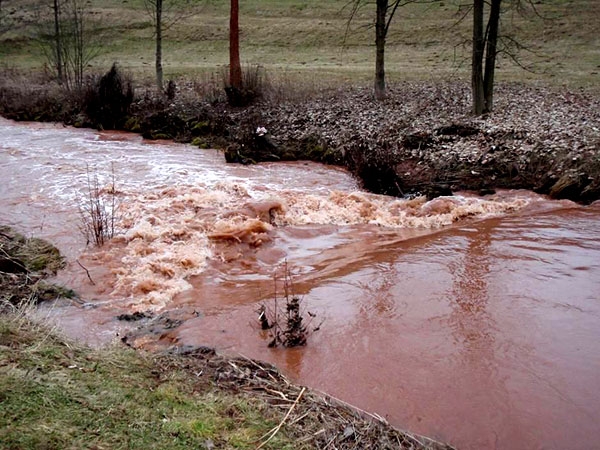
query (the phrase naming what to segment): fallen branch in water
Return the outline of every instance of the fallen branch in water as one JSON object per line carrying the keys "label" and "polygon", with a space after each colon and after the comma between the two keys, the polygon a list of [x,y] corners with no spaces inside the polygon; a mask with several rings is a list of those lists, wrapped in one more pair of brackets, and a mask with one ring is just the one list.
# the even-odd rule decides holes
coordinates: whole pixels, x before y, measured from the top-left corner
{"label": "fallen branch in water", "polygon": [[84,269],[86,273],[88,278],[92,285],[96,285],[96,284],[93,280],[88,269],[78,260],[76,260],[76,261],[80,267]]}

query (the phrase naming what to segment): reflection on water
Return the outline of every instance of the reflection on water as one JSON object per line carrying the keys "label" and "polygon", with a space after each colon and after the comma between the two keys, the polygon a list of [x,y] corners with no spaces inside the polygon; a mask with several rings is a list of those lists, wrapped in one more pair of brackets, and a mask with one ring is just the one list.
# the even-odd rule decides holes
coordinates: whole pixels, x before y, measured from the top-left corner
{"label": "reflection on water", "polygon": [[456,263],[449,264],[448,268],[453,280],[449,295],[453,302],[453,311],[449,318],[449,324],[454,331],[456,342],[463,345],[465,362],[473,361],[481,362],[493,359],[493,355],[485,355],[493,348],[494,340],[493,332],[495,325],[487,310],[489,300],[488,291],[488,279],[491,275],[490,268],[492,258],[490,254],[491,246],[491,236],[490,223],[483,223],[472,231],[468,230],[464,235],[466,241],[464,252]]}
{"label": "reflection on water", "polygon": [[[224,164],[220,154],[167,143],[147,144],[134,135],[76,130],[50,125],[17,125],[0,119],[0,177],[11,182],[0,184],[0,220],[56,242],[69,258],[69,266],[58,278],[81,292],[87,305],[54,304],[41,311],[63,326],[68,333],[95,342],[106,342],[129,332],[135,345],[151,348],[179,345],[204,345],[273,362],[294,379],[385,416],[392,424],[446,441],[465,449],[587,449],[596,447],[600,434],[597,418],[600,411],[600,205],[584,208],[568,202],[550,202],[529,193],[507,192],[483,200],[465,195],[428,202],[421,198],[408,202],[361,192],[344,171],[315,164],[269,164],[247,167]],[[275,272],[286,258],[295,271],[294,289],[325,324],[304,349],[267,349],[268,338],[259,331],[254,317],[258,304],[272,297]],[[120,238],[100,250],[86,249],[77,230],[78,202],[85,185],[86,164],[99,168],[101,178],[114,161],[121,205]],[[147,308],[183,324],[150,336],[116,320],[118,314]],[[76,260],[87,266],[96,283],[92,286]]]}

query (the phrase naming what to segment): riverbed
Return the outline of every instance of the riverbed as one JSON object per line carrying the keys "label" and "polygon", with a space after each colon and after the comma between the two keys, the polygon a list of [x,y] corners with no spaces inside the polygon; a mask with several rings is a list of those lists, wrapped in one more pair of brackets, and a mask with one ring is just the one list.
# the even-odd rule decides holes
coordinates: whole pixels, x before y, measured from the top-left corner
{"label": "riverbed", "polygon": [[[365,193],[344,169],[305,162],[260,164],[252,166],[226,165],[222,153],[169,142],[148,142],[133,134],[75,129],[52,124],[18,124],[0,118],[0,222],[54,242],[67,258],[67,267],[56,279],[79,292],[81,300],[42,305],[40,316],[59,325],[68,334],[97,346],[127,337],[132,346],[150,349],[189,345],[209,345],[223,351],[272,362],[293,380],[326,392],[386,418],[394,426],[446,441],[462,449],[593,449],[600,438],[600,254],[600,205],[581,206],[569,201],[553,201],[526,191],[503,191],[482,198],[467,192],[428,201],[418,198],[407,200]],[[321,328],[310,335],[306,347],[294,349],[268,348],[269,336],[259,328],[256,311],[262,303],[273,308],[273,296],[282,297],[286,266],[296,294]],[[97,184],[102,197],[116,202],[116,237],[100,249],[88,244],[80,229],[91,186]],[[141,312],[155,318],[137,323],[118,321],[117,315]]]}

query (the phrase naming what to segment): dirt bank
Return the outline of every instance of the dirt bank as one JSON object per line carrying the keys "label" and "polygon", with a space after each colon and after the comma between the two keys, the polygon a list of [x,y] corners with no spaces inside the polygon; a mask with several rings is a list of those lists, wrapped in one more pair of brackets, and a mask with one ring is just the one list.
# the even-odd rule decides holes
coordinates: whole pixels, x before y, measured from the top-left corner
{"label": "dirt bank", "polygon": [[[487,192],[495,188],[523,188],[560,198],[589,202],[600,198],[600,98],[589,93],[566,91],[562,92],[522,85],[502,85],[498,88],[495,113],[479,118],[469,116],[470,99],[467,87],[460,84],[443,84],[407,83],[392,87],[386,102],[374,102],[369,88],[332,93],[298,104],[283,104],[269,108],[255,107],[235,118],[240,123],[251,121],[253,125],[265,127],[270,133],[268,141],[254,135],[252,139],[239,139],[229,146],[226,156],[234,160],[286,159],[288,148],[297,146],[307,158],[345,164],[363,183],[365,188],[373,192],[399,196],[412,193],[424,193],[431,197],[465,189]],[[272,146],[251,145],[258,140]]]}
{"label": "dirt bank", "polygon": [[[391,195],[424,194],[430,197],[445,195],[457,190],[474,190],[485,194],[496,188],[523,188],[552,196],[588,203],[600,198],[600,99],[597,93],[546,88],[532,85],[502,84],[497,87],[495,113],[477,118],[470,117],[470,93],[465,83],[404,83],[390,86],[388,98],[382,102],[375,102],[370,88],[359,87],[325,91],[292,100],[270,98],[242,108],[229,107],[224,98],[200,99],[189,84],[181,81],[174,99],[169,100],[148,90],[143,94],[137,93],[122,127],[151,139],[163,138],[192,143],[199,148],[223,148],[227,161],[247,164],[263,161],[292,160],[310,160],[346,166],[372,192]],[[17,120],[57,120],[78,126],[95,126],[78,108],[76,95],[67,100],[56,88],[28,87],[32,92],[22,92],[24,88],[5,83],[0,88],[1,114]]]}
{"label": "dirt bank", "polygon": [[64,266],[64,261],[58,249],[43,240],[35,238],[28,238],[5,226],[0,226],[0,313],[17,309],[26,304],[36,304],[41,301],[52,300],[60,296],[73,297],[74,292],[59,286],[46,282],[45,279]]}

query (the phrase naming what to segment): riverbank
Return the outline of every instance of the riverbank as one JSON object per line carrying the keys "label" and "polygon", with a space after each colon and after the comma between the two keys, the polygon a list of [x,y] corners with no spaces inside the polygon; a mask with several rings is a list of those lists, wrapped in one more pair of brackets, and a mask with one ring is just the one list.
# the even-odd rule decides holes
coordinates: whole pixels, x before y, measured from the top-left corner
{"label": "riverbank", "polygon": [[334,444],[336,448],[374,448],[447,449],[451,447],[417,436],[395,430],[378,417],[355,409],[337,400],[291,383],[272,366],[245,358],[220,355],[210,348],[175,348],[163,353],[145,353],[117,344],[100,349],[92,349],[61,336],[60,332],[29,318],[30,309],[38,302],[75,295],[66,289],[41,289],[41,283],[45,277],[61,267],[62,259],[57,249],[44,241],[26,238],[3,226],[0,235],[0,289],[2,293],[0,320],[0,440],[10,448],[61,448],[86,445],[96,448],[273,448],[321,448]]}
{"label": "riverbank", "polygon": [[[462,190],[471,190],[486,194],[498,188],[527,189],[559,199],[569,199],[583,203],[590,203],[600,198],[600,98],[596,92],[542,87],[524,84],[500,84],[497,89],[495,109],[492,114],[477,118],[470,116],[470,93],[465,83],[424,82],[404,83],[390,86],[388,98],[382,102],[374,101],[370,87],[346,87],[313,92],[275,95],[264,86],[264,97],[247,107],[229,107],[224,95],[216,90],[200,95],[192,82],[179,82],[174,98],[168,99],[148,88],[138,90],[125,116],[116,128],[139,133],[150,139],[168,139],[191,143],[201,148],[221,148],[228,162],[248,164],[264,161],[309,160],[346,166],[361,182],[364,188],[372,192],[396,196],[423,194],[432,197]],[[0,85],[0,113],[5,117],[17,120],[57,121],[76,126],[103,127],[84,114],[85,95],[70,95],[53,84],[8,82],[6,77]]]}

